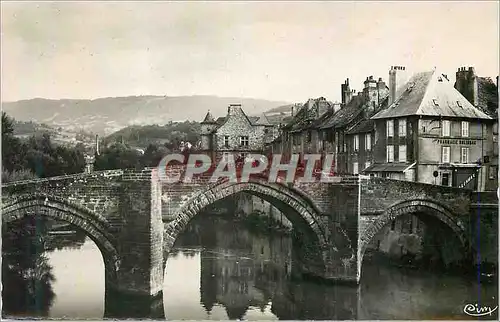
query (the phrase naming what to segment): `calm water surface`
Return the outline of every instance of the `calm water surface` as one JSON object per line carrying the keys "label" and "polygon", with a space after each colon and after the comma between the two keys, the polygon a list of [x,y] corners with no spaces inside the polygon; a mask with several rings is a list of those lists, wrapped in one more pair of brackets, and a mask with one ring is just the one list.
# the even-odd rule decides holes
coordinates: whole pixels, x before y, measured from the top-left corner
{"label": "calm water surface", "polygon": [[[413,271],[377,264],[368,258],[363,265],[362,281],[359,287],[345,286],[326,286],[304,281],[291,281],[291,261],[292,243],[289,237],[276,235],[272,237],[253,232],[229,221],[213,218],[203,218],[191,224],[186,232],[181,236],[167,262],[163,299],[163,311],[166,319],[209,319],[213,320],[230,319],[264,320],[297,319],[468,319],[462,312],[465,303],[478,303],[478,297],[483,305],[497,306],[497,285],[480,285],[469,278],[440,275],[423,271]],[[38,303],[46,306],[47,316],[53,318],[105,319],[104,266],[100,252],[92,241],[86,239],[78,244],[47,252],[48,266],[54,278],[50,283],[54,295],[51,303]],[[4,296],[9,296],[8,288]]]}

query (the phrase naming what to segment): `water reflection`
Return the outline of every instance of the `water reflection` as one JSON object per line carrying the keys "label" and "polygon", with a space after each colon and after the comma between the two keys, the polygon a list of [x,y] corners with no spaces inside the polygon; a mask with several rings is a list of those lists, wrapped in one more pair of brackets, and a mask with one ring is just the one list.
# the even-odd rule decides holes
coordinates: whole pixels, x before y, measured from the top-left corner
{"label": "water reflection", "polygon": [[[175,247],[183,256],[175,255],[169,258],[167,265],[165,295],[165,314],[168,319],[337,319],[356,319],[358,304],[358,288],[321,285],[311,283],[291,281],[292,238],[284,235],[265,236],[253,234],[238,224],[226,220],[200,217],[190,224],[190,229],[180,237]],[[187,279],[182,282],[169,278],[179,274],[182,269],[187,276],[194,276],[199,272],[199,287],[200,305],[204,312],[191,301],[196,294],[195,283]],[[195,267],[187,266],[190,261]],[[196,267],[198,260],[200,267]],[[193,251],[196,255],[193,259]]]}
{"label": "water reflection", "polygon": [[2,309],[2,315],[40,316],[45,317],[49,315],[49,310],[55,297],[52,287],[52,283],[55,279],[52,269],[44,252],[45,239],[47,227],[45,219],[37,217],[27,217],[8,225],[2,225],[2,280],[3,284],[2,295],[3,304]]}
{"label": "water reflection", "polygon": [[[294,319],[315,320],[368,319],[468,319],[462,311],[465,304],[477,302],[496,307],[497,284],[480,285],[472,280],[461,277],[430,272],[407,270],[388,266],[367,254],[363,267],[360,287],[321,285],[292,278],[293,247],[291,238],[277,233],[265,236],[250,231],[241,225],[219,218],[198,216],[179,238],[167,261],[163,298],[145,302],[112,294],[104,290],[104,265],[98,248],[80,232],[68,235],[48,234],[55,227],[41,218],[30,217],[9,226],[3,226],[3,260],[2,264],[3,284],[3,315],[90,319],[119,318],[189,319],[194,320],[208,319],[289,320]],[[486,317],[494,320],[498,315]]]}

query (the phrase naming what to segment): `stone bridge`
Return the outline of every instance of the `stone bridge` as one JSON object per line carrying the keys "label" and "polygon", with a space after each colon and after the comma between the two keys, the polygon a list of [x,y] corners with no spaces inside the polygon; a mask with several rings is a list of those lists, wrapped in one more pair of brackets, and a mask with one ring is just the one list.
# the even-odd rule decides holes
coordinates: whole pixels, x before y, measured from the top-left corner
{"label": "stone bridge", "polygon": [[[241,192],[249,193],[260,197],[276,206],[293,223],[297,250],[293,265],[302,272],[327,279],[359,283],[363,256],[370,241],[381,228],[399,216],[413,213],[430,223],[442,225],[457,236],[465,253],[469,254],[474,252],[467,229],[471,214],[477,210],[477,197],[469,190],[372,177],[335,177],[328,182],[300,183],[269,183],[265,178],[253,177],[247,182],[209,182],[207,177],[199,177],[188,183],[170,183],[160,182],[156,169],[146,169],[142,171],[116,170],[10,183],[2,186],[2,219],[4,225],[29,214],[40,214],[71,223],[84,230],[100,249],[104,260],[106,272],[106,287],[125,293],[153,296],[160,294],[163,287],[163,274],[167,257],[178,236],[186,227],[191,219],[197,215],[206,207],[217,201]],[[498,201],[495,196],[489,205],[496,209]]]}

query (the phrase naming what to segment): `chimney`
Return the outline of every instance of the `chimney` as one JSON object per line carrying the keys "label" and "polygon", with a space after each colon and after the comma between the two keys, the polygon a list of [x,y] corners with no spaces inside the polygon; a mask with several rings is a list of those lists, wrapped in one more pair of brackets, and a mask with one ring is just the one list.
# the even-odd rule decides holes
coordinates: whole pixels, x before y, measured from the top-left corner
{"label": "chimney", "polygon": [[477,77],[475,74],[475,70],[472,66],[467,69],[466,67],[461,67],[457,69],[456,76],[455,89],[459,91],[470,103],[477,107],[478,105],[478,86]]}
{"label": "chimney", "polygon": [[235,115],[237,109],[241,109],[241,104],[230,104],[228,108],[228,115]]}
{"label": "chimney", "polygon": [[344,84],[341,85],[341,98],[342,102],[341,102],[344,106],[348,104],[350,100],[351,96],[351,92],[349,84],[349,78],[347,78],[344,83]]}
{"label": "chimney", "polygon": [[339,111],[342,107],[341,103],[335,102],[337,103],[333,103],[333,113],[335,113]]}
{"label": "chimney", "polygon": [[402,66],[391,66],[391,68],[389,72],[389,107],[396,99],[396,94],[397,88],[400,84],[401,80],[400,78],[398,83],[398,80],[399,76],[397,75],[406,70],[406,68]]}
{"label": "chimney", "polygon": [[294,114],[294,107],[296,106],[292,105],[291,108],[291,115],[293,118]]}
{"label": "chimney", "polygon": [[309,110],[313,107],[314,99],[308,99],[307,104],[307,109]]}

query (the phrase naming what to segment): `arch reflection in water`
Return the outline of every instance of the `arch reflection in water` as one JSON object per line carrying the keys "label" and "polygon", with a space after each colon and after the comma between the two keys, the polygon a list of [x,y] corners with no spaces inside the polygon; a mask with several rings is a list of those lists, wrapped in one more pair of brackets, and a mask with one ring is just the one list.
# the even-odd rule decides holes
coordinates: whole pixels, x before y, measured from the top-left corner
{"label": "arch reflection in water", "polygon": [[[200,216],[190,223],[185,233],[181,235],[175,247],[180,251],[180,255],[171,256],[167,262],[165,291],[164,289],[165,311],[166,319],[256,319],[260,320],[271,319],[355,319],[357,307],[357,288],[324,286],[308,283],[291,281],[292,256],[293,250],[291,237],[282,235],[266,236],[255,233],[232,221],[210,217]],[[190,255],[195,248],[197,256],[185,255],[187,248]],[[200,301],[194,304],[194,297],[199,294]],[[181,281],[178,277],[182,271],[184,277]],[[200,276],[199,280],[194,280],[195,276]]]}
{"label": "arch reflection in water", "polygon": [[[15,221],[2,225],[2,263],[3,301],[2,316],[11,316],[48,317],[55,318],[67,316],[99,317],[99,310],[92,306],[90,316],[81,313],[90,302],[80,303],[85,294],[82,294],[83,287],[75,293],[75,288],[79,287],[79,281],[85,275],[79,274],[78,267],[72,267],[72,263],[80,264],[76,255],[76,262],[72,260],[73,249],[81,249],[86,239],[85,234],[70,225],[52,220],[44,216],[28,216]],[[90,273],[87,277],[93,277],[93,285],[97,276]],[[96,290],[95,286],[87,287],[87,290]],[[53,234],[54,229],[63,234]],[[76,312],[70,308],[77,306]],[[95,293],[89,297],[95,297]],[[97,301],[99,305],[103,301]],[[90,269],[95,268],[94,264]]]}

